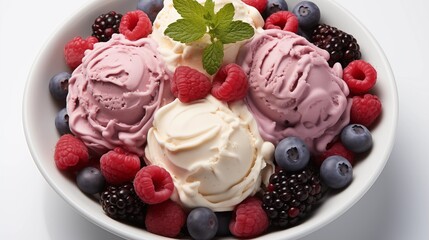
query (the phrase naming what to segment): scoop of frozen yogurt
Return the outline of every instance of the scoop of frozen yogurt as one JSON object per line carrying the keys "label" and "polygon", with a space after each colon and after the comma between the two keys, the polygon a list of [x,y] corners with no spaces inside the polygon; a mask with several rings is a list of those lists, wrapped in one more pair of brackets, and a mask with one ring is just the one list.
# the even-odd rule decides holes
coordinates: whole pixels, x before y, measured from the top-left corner
{"label": "scoop of frozen yogurt", "polygon": [[69,93],[67,99],[67,110],[69,117],[69,123],[71,131],[82,140],[89,148],[101,154],[118,146],[122,147],[139,155],[143,154],[148,130],[152,125],[153,115],[156,109],[172,100],[169,82],[172,74],[165,69],[164,62],[157,52],[157,44],[151,39],[142,39],[135,41],[130,41],[120,34],[114,34],[108,42],[95,43],[93,50],[86,50],[82,64],[73,72],[69,82]]}
{"label": "scoop of frozen yogurt", "polygon": [[[187,44],[175,41],[164,34],[164,32],[170,24],[181,18],[180,14],[174,8],[172,0],[165,0],[163,9],[158,14],[153,24],[152,33],[149,37],[155,40],[159,45],[158,49],[165,60],[170,71],[174,71],[176,67],[182,65],[192,67],[204,73],[206,73],[202,65],[202,54],[205,47],[209,45],[210,41],[210,37],[207,33],[204,37],[197,41]],[[215,13],[227,3],[232,3],[235,9],[234,20],[240,20],[249,24],[261,32],[264,25],[264,20],[258,11],[254,8],[246,4],[240,0],[216,0],[215,3]],[[247,40],[224,45],[224,64],[235,62],[238,50]],[[204,4],[205,0],[196,0],[200,3]]]}
{"label": "scoop of frozen yogurt", "polygon": [[210,95],[204,99],[188,104],[182,103],[178,99],[159,109],[155,115],[153,125],[148,134],[148,142],[144,152],[149,164],[155,164],[163,167],[169,171],[172,176],[175,187],[175,193],[173,197],[184,206],[189,208],[205,206],[217,211],[232,210],[236,204],[258,191],[262,184],[267,184],[270,176],[275,168],[272,162],[274,147],[272,143],[263,141],[259,134],[256,123],[247,108],[241,100],[228,105]]}
{"label": "scoop of frozen yogurt", "polygon": [[296,136],[304,140],[313,152],[322,152],[333,139],[349,121],[351,102],[347,85],[341,78],[343,68],[336,66],[332,68],[328,65],[329,53],[317,47],[302,37],[291,32],[279,30],[267,30],[258,34],[241,48],[237,58],[237,62],[247,74],[249,83],[249,90],[245,102],[255,117],[262,137],[266,140],[276,144],[282,139],[288,136]]}

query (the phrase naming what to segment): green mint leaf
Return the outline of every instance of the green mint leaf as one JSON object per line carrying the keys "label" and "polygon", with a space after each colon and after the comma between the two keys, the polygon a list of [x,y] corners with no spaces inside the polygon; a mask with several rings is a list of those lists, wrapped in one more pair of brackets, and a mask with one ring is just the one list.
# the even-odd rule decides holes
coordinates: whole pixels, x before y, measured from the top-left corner
{"label": "green mint leaf", "polygon": [[179,19],[177,21],[170,24],[164,32],[165,35],[171,38],[176,41],[184,43],[189,43],[197,40],[203,37],[207,30],[206,26],[203,20]]}
{"label": "green mint leaf", "polygon": [[174,7],[181,16],[182,18],[187,19],[203,19],[203,18],[206,13],[206,11],[203,5],[194,0],[173,0],[173,5]]}
{"label": "green mint leaf", "polygon": [[211,20],[215,15],[214,9],[215,5],[214,1],[212,0],[206,0],[204,6],[205,9],[207,13],[208,14],[206,18],[207,20]]}
{"label": "green mint leaf", "polygon": [[223,28],[225,28],[233,21],[234,13],[235,9],[232,3],[229,3],[225,5],[216,13],[214,20],[214,24],[215,26],[222,25],[219,27]]}
{"label": "green mint leaf", "polygon": [[242,21],[232,21],[228,26],[220,25],[218,27],[215,31],[216,37],[224,44],[233,43],[239,41],[240,41],[251,38],[254,34],[254,30],[252,26],[249,24]]}
{"label": "green mint leaf", "polygon": [[208,74],[212,75],[217,72],[217,71],[220,67],[223,61],[224,53],[223,48],[223,44],[219,41],[214,41],[216,42],[212,43],[205,48],[203,52],[203,60],[202,58],[203,63],[203,67],[206,71]]}

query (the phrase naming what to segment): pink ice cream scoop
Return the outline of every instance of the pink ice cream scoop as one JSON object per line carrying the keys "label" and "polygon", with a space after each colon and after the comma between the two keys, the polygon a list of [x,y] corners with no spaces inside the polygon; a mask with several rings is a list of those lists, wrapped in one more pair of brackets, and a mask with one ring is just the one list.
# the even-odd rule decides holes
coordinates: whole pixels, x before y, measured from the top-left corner
{"label": "pink ice cream scoop", "polygon": [[329,53],[317,47],[302,37],[290,32],[279,30],[267,30],[257,35],[249,42],[241,48],[236,62],[242,66],[248,77],[249,83],[249,92],[245,100],[249,109],[255,116],[262,138],[275,144],[287,136],[296,136],[304,140],[313,152],[323,152],[326,147],[349,121],[351,101],[348,97],[349,89],[341,78],[342,70],[337,64],[333,69],[328,66]]}
{"label": "pink ice cream scoop", "polygon": [[67,99],[67,110],[69,117],[70,129],[76,136],[80,137],[89,148],[101,154],[118,146],[140,155],[144,152],[147,132],[152,125],[153,115],[156,109],[172,100],[169,94],[170,88],[169,82],[172,76],[166,69],[163,60],[158,56],[157,45],[152,39],[142,39],[135,41],[130,41],[120,34],[114,34],[109,42],[101,42],[94,45],[94,49],[86,51],[81,65],[75,69],[69,81],[69,93]]}

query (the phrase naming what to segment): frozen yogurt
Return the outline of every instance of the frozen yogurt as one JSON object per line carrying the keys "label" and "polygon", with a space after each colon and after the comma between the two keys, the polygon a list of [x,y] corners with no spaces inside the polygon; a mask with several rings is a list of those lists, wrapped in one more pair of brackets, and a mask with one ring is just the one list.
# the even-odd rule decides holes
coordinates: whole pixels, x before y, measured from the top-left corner
{"label": "frozen yogurt", "polygon": [[279,30],[267,30],[262,33],[257,33],[254,38],[240,49],[237,59],[237,63],[242,66],[248,77],[249,83],[249,90],[245,101],[249,109],[253,114],[258,124],[261,136],[266,140],[276,144],[287,136],[295,136],[304,140],[313,152],[323,152],[326,147],[349,121],[351,103],[348,87],[341,78],[343,69],[337,65],[332,68],[328,65],[329,53],[317,47],[302,37],[291,32]]}
{"label": "frozen yogurt", "polygon": [[129,41],[121,34],[114,34],[108,42],[95,43],[93,50],[87,50],[80,66],[74,70],[69,81],[69,92],[67,98],[67,110],[69,117],[69,125],[72,132],[83,141],[90,148],[100,154],[118,146],[122,147],[139,155],[143,154],[148,130],[152,126],[153,114],[159,107],[172,100],[167,93],[169,92],[171,73],[165,69],[165,64],[157,52],[157,44],[151,39],[142,39],[135,41]]}
{"label": "frozen yogurt", "polygon": [[[164,32],[170,24],[181,18],[179,14],[173,6],[173,0],[164,0],[164,6],[157,16],[152,28],[153,32],[149,37],[155,40],[159,45],[158,49],[160,53],[164,58],[170,71],[174,71],[176,67],[182,65],[191,67],[205,73],[202,64],[202,56],[203,50],[210,42],[210,37],[207,33],[204,37],[197,41],[187,44],[175,41],[164,34]],[[264,26],[264,20],[260,14],[255,8],[250,6],[239,0],[217,0],[215,3],[215,12],[216,12],[227,3],[232,3],[235,9],[234,20],[240,20],[249,24],[254,27],[256,31],[262,31],[262,27]],[[236,57],[239,49],[246,41],[238,42],[224,45],[224,57],[223,61],[225,64],[235,62]],[[197,0],[199,3],[204,4],[205,0]]]}
{"label": "frozen yogurt", "polygon": [[145,152],[148,163],[161,166],[168,170],[172,176],[175,187],[173,198],[187,208],[202,207],[208,207],[215,211],[224,211],[231,210],[239,203],[247,197],[257,192],[263,184],[267,184],[274,169],[272,159],[274,148],[272,143],[265,141],[260,137],[255,120],[242,101],[238,101],[229,105],[209,95],[204,99],[198,100],[190,104],[183,103],[178,99],[161,108],[156,112],[152,128],[149,130]]}

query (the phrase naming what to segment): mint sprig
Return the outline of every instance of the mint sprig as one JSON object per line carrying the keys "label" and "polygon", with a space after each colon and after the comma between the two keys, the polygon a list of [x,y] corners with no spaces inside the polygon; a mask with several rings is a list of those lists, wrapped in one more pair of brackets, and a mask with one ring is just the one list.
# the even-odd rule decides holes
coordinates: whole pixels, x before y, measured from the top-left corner
{"label": "mint sprig", "polygon": [[176,41],[184,43],[190,43],[198,40],[208,33],[211,43],[204,49],[202,60],[203,68],[211,75],[217,72],[223,62],[224,52],[224,44],[234,43],[240,41],[250,38],[254,35],[254,30],[251,25],[242,21],[234,21],[233,18],[235,13],[235,9],[232,3],[225,4],[218,12],[214,11],[215,4],[212,0],[208,0],[202,5],[195,0],[173,0],[173,5],[182,18],[170,24],[165,31],[164,34]]}
{"label": "mint sprig", "polygon": [[177,21],[172,23],[168,27],[165,31],[164,34],[172,38],[173,40],[178,41],[184,43],[189,43],[197,40],[203,37],[206,32],[206,28],[205,24],[201,20],[193,19],[178,19]]}
{"label": "mint sprig", "polygon": [[212,74],[216,73],[220,66],[222,62],[224,56],[223,45],[221,41],[215,41],[209,45],[204,49],[203,53],[203,57],[202,62],[203,60],[203,66],[207,73]]}

